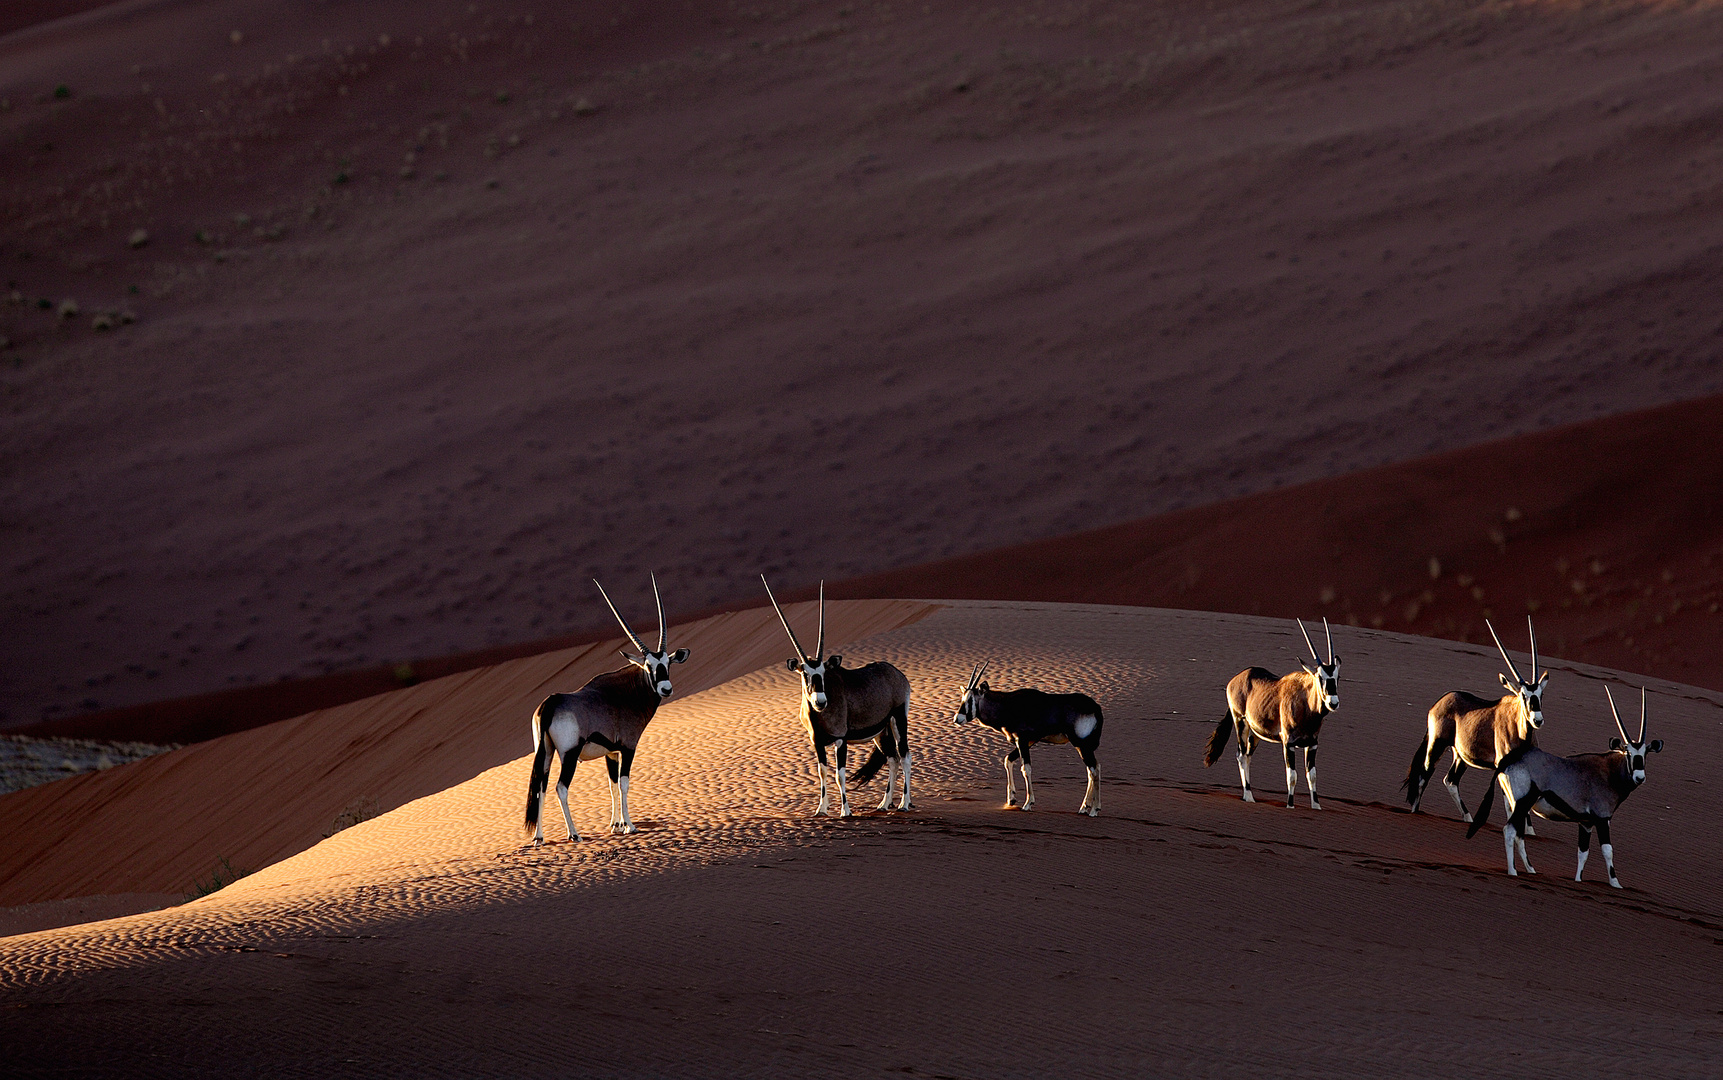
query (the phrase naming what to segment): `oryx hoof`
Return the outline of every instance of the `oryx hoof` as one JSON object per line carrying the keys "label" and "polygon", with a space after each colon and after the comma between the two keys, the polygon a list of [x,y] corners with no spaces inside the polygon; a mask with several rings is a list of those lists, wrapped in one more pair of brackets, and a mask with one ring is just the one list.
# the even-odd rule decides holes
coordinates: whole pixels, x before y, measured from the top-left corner
{"label": "oryx hoof", "polygon": [[1019,809],[1024,812],[1031,811],[1033,806],[1032,802],[1026,802],[1021,805]]}
{"label": "oryx hoof", "polygon": [[1014,809],[1019,805],[1015,797],[1008,797],[1003,804],[1005,809]]}
{"label": "oryx hoof", "polygon": [[1619,889],[1624,888],[1615,877],[1610,877],[1609,884],[1612,888]]}
{"label": "oryx hoof", "polygon": [[536,848],[541,847],[544,842],[543,836],[535,836],[531,842],[531,847]]}
{"label": "oryx hoof", "polygon": [[1243,793],[1242,800],[1248,803],[1253,803],[1256,801],[1252,792],[1247,788]]}
{"label": "oryx hoof", "polygon": [[1528,875],[1536,875],[1537,871],[1528,864],[1526,864],[1525,871]]}
{"label": "oryx hoof", "polygon": [[1079,813],[1082,814],[1086,814],[1091,817],[1098,817],[1098,805],[1085,808],[1080,808]]}
{"label": "oryx hoof", "polygon": [[1321,810],[1322,808],[1319,802],[1312,798],[1310,804],[1310,808],[1313,810]]}
{"label": "oryx hoof", "polygon": [[615,832],[620,835],[632,835],[638,832],[637,827],[631,822],[627,822],[616,827]]}
{"label": "oryx hoof", "polygon": [[902,800],[897,808],[901,812],[910,811],[914,808],[912,803],[907,799]]}
{"label": "oryx hoof", "polygon": [[853,816],[853,811],[848,805],[844,805],[837,816],[844,818],[848,818]]}
{"label": "oryx hoof", "polygon": [[1468,824],[1473,822],[1473,817],[1470,813],[1462,814],[1463,821]]}
{"label": "oryx hoof", "polygon": [[1518,871],[1512,866],[1510,866],[1507,872],[1509,876],[1518,877]]}

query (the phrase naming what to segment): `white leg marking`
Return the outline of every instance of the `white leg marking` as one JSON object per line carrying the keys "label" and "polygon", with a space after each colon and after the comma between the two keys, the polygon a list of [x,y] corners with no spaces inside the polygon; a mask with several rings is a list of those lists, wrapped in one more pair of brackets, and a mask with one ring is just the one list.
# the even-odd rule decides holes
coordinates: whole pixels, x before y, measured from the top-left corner
{"label": "white leg marking", "polygon": [[1034,802],[1031,769],[1028,761],[1024,759],[1021,763],[1024,782],[1024,798],[1021,808],[1024,812],[1031,810]]}
{"label": "white leg marking", "polygon": [[1472,815],[1465,811],[1458,786],[1444,777],[1443,783],[1449,792],[1456,806],[1457,812],[1459,812],[1465,822],[1469,823],[1473,821]]}
{"label": "white leg marking", "polygon": [[1589,851],[1584,849],[1580,849],[1577,854],[1577,865],[1575,878],[1575,882],[1583,880],[1583,871],[1589,855]]}
{"label": "white leg marking", "polygon": [[1504,826],[1503,836],[1507,859],[1509,876],[1519,876],[1515,864],[1515,830],[1511,822]]}
{"label": "white leg marking", "polygon": [[1613,846],[1609,843],[1603,843],[1602,850],[1611,887],[1621,888],[1613,864]]}
{"label": "white leg marking", "polygon": [[1317,797],[1316,776],[1316,769],[1309,764],[1309,748],[1302,751],[1303,755],[1306,781],[1306,785],[1312,810],[1318,810],[1322,809]]}
{"label": "white leg marking", "polygon": [[847,798],[846,779],[847,768],[839,765],[835,770],[838,795],[840,807],[839,816],[847,818],[853,814]]}
{"label": "white leg marking", "polygon": [[638,831],[631,820],[628,807],[629,776],[624,775],[619,778],[619,797],[620,809],[619,832],[626,834],[633,834]]}
{"label": "white leg marking", "polygon": [[543,803],[546,792],[540,791],[537,797],[538,807],[537,824],[532,842],[535,847],[543,845]]}
{"label": "white leg marking", "polygon": [[890,809],[894,783],[896,778],[897,770],[897,764],[896,759],[888,759],[886,768],[887,773],[884,796],[881,802],[875,809],[885,811]]}
{"label": "white leg marking", "polygon": [[903,754],[901,768],[901,796],[899,806],[899,811],[907,811],[913,809],[911,794],[910,781],[912,758],[911,752],[906,749]]}
{"label": "white leg marking", "polygon": [[1244,802],[1255,802],[1250,786],[1250,758],[1241,747],[1237,752],[1237,758],[1243,793]]}
{"label": "white leg marking", "polygon": [[1292,766],[1285,767],[1286,779],[1287,806],[1291,808],[1294,804],[1294,798],[1296,787],[1296,769]]}
{"label": "white leg marking", "polygon": [[567,798],[568,787],[559,783],[556,790],[565,817],[565,821],[568,831],[569,839],[577,841],[581,839],[574,826]]}
{"label": "white leg marking", "polygon": [[1087,813],[1090,817],[1098,816],[1098,771],[1092,768],[1087,770],[1088,780],[1084,802],[1080,808],[1080,813]]}
{"label": "white leg marking", "polygon": [[1015,807],[1017,803],[1014,781],[1012,760],[1007,755],[1003,760],[1003,764],[1007,786],[1005,807],[1009,808]]}
{"label": "white leg marking", "polygon": [[1519,855],[1520,860],[1525,869],[1528,874],[1535,874],[1536,872],[1529,863],[1529,861],[1526,856],[1526,848],[1524,843],[1523,834],[1516,833],[1515,840],[1515,847]]}

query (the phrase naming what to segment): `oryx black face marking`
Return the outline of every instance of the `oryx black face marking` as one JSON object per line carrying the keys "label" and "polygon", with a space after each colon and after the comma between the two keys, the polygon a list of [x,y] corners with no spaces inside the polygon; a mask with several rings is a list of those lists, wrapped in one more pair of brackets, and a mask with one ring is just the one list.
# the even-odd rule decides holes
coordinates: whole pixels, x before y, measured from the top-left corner
{"label": "oryx black face marking", "polygon": [[1087,770],[1087,786],[1078,813],[1098,816],[1098,766],[1096,756],[1103,726],[1102,711],[1093,698],[1082,694],[1049,694],[1031,687],[1007,692],[993,692],[982,678],[987,666],[983,661],[972,672],[953,718],[956,725],[975,721],[1002,733],[1011,745],[1003,761],[1006,777],[1006,807],[1017,807],[1012,765],[1017,763],[1024,777],[1024,797],[1020,809],[1030,811],[1034,802],[1030,748],[1035,743],[1069,743],[1076,748]]}
{"label": "oryx black face marking", "polygon": [[[1578,825],[1576,881],[1580,881],[1590,851],[1590,830],[1598,831],[1610,886],[1621,888],[1614,866],[1609,826],[1616,810],[1645,780],[1645,754],[1661,752],[1662,740],[1646,740],[1646,692],[1642,686],[1642,714],[1638,738],[1628,737],[1608,686],[1605,691],[1620,737],[1610,739],[1611,752],[1560,757],[1528,745],[1493,770],[1492,777],[1506,792],[1509,820],[1503,831],[1509,875],[1516,875],[1515,856],[1530,874],[1534,872],[1527,861],[1523,839],[1530,812],[1550,820],[1571,821]],[[1497,786],[1492,783],[1467,834],[1470,838],[1483,826]]]}
{"label": "oryx black face marking", "polygon": [[1205,767],[1217,761],[1236,729],[1238,741],[1237,756],[1244,801],[1255,802],[1250,782],[1250,760],[1259,739],[1283,744],[1286,773],[1286,806],[1293,807],[1296,781],[1294,749],[1303,749],[1306,785],[1312,809],[1321,810],[1316,791],[1315,753],[1323,718],[1339,706],[1338,675],[1341,660],[1333,651],[1331,630],[1323,619],[1329,657],[1325,662],[1318,654],[1300,619],[1298,624],[1316,667],[1301,663],[1302,671],[1280,676],[1256,666],[1235,675],[1226,688],[1227,710],[1216,726],[1205,753]]}
{"label": "oryx black face marking", "polygon": [[[1510,673],[1498,676],[1507,694],[1498,699],[1489,699],[1458,690],[1445,695],[1428,710],[1426,737],[1416,750],[1403,786],[1414,813],[1419,810],[1422,794],[1444,750],[1453,749],[1453,764],[1444,782],[1463,820],[1474,820],[1464,805],[1457,783],[1468,767],[1493,769],[1524,745],[1537,745],[1536,731],[1543,723],[1542,698],[1549,676],[1547,671],[1534,681],[1526,681],[1486,619],[1487,626]],[[1533,673],[1538,662],[1535,632],[1528,616],[1528,633]]]}
{"label": "oryx black face marking", "polygon": [[[820,797],[816,814],[830,813],[827,790],[827,748],[835,748],[835,775],[840,817],[852,816],[847,794],[849,783],[864,784],[884,765],[888,766],[885,796],[878,809],[889,809],[893,784],[901,774],[900,810],[911,810],[910,777],[912,758],[908,743],[907,718],[909,683],[900,671],[888,663],[878,662],[854,669],[843,669],[841,655],[824,656],[825,610],[822,581],[820,589],[818,639],[812,656],[801,647],[767,583],[767,593],[797,654],[786,661],[787,669],[801,675],[801,716],[816,757]],[[873,752],[851,778],[846,776],[848,743],[873,742]]]}
{"label": "oryx black face marking", "polygon": [[570,840],[579,840],[566,797],[578,761],[604,756],[611,779],[611,831],[625,835],[636,831],[627,808],[631,766],[638,740],[662,701],[672,694],[669,665],[687,661],[688,649],[667,650],[663,608],[654,575],[652,579],[660,629],[657,649],[649,649],[636,637],[599,584],[601,594],[640,655],[622,654],[630,666],[596,676],[574,694],[551,694],[534,713],[532,725],[535,754],[529,785],[525,824],[533,833],[535,846],[543,841],[541,810],[553,752],[562,758],[557,790]]}

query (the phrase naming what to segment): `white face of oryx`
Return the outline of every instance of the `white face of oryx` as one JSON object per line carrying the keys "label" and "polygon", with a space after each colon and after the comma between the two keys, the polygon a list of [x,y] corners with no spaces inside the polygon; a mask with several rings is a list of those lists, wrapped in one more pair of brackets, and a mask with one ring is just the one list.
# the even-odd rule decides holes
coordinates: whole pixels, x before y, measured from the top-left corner
{"label": "white face of oryx", "polygon": [[1546,671],[1535,684],[1520,683],[1508,675],[1502,673],[1499,677],[1504,688],[1517,695],[1522,705],[1525,723],[1531,729],[1541,728],[1543,721],[1541,699],[1549,677]]}
{"label": "white face of oryx", "polygon": [[828,700],[826,681],[828,670],[836,670],[841,664],[841,656],[835,654],[820,661],[806,661],[793,657],[786,661],[787,670],[801,674],[804,699],[812,711],[819,712],[826,707]]}
{"label": "white face of oryx", "polygon": [[1338,670],[1341,662],[1339,656],[1333,656],[1328,663],[1319,663],[1314,667],[1301,661],[1300,666],[1308,673],[1316,677],[1319,682],[1324,698],[1326,708],[1331,711],[1337,709],[1339,703],[1338,686]]}
{"label": "white face of oryx", "polygon": [[1633,784],[1637,786],[1643,783],[1646,775],[1645,766],[1645,754],[1650,753],[1659,753],[1663,746],[1663,741],[1659,739],[1634,743],[1618,738],[1611,738],[1609,748],[1613,751],[1622,751],[1626,754]]}
{"label": "white face of oryx", "polygon": [[978,697],[986,693],[988,688],[986,682],[982,682],[973,688],[966,691],[953,719],[954,725],[960,725],[974,720],[978,709]]}
{"label": "white face of oryx", "polygon": [[643,671],[661,699],[668,699],[673,691],[669,673],[669,665],[685,662],[689,654],[687,649],[679,649],[674,651],[647,652],[642,656],[624,654],[628,662],[639,668]]}

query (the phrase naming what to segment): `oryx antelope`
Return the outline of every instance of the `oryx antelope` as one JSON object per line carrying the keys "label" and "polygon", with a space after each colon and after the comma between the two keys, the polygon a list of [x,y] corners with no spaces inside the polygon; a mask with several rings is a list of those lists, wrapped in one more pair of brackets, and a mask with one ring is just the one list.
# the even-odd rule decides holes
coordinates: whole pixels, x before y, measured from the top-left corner
{"label": "oryx antelope", "polygon": [[1302,671],[1280,676],[1256,666],[1239,673],[1226,685],[1227,708],[1209,741],[1204,760],[1205,767],[1213,764],[1221,755],[1236,727],[1238,739],[1237,758],[1245,802],[1255,802],[1250,783],[1250,760],[1259,739],[1283,744],[1286,776],[1286,806],[1293,807],[1296,782],[1295,749],[1303,749],[1306,785],[1312,810],[1321,809],[1316,790],[1316,757],[1318,738],[1323,719],[1339,705],[1337,678],[1340,659],[1333,653],[1331,632],[1324,618],[1329,658],[1325,663],[1317,653],[1301,620],[1296,620],[1316,664],[1314,669],[1300,660]]}
{"label": "oryx antelope", "polygon": [[[1474,821],[1464,806],[1457,783],[1468,767],[1492,769],[1522,744],[1536,745],[1535,730],[1543,725],[1541,698],[1549,677],[1547,670],[1534,683],[1524,680],[1487,620],[1486,625],[1512,675],[1498,674],[1507,694],[1495,701],[1463,691],[1453,691],[1440,698],[1428,711],[1426,736],[1415,752],[1403,788],[1414,813],[1418,811],[1423,792],[1443,751],[1453,748],[1453,764],[1443,780],[1465,822]],[[1538,660],[1532,620],[1527,616],[1532,675],[1536,675]]]}
{"label": "oryx antelope", "polygon": [[[1524,840],[1528,813],[1534,812],[1549,820],[1575,822],[1578,826],[1576,882],[1582,879],[1594,827],[1598,833],[1611,887],[1621,888],[1613,863],[1609,826],[1615,809],[1645,781],[1645,754],[1661,752],[1663,740],[1645,741],[1646,701],[1643,686],[1641,723],[1637,740],[1628,737],[1607,685],[1606,694],[1621,738],[1610,738],[1610,752],[1559,757],[1530,744],[1495,768],[1492,781],[1499,775],[1508,796],[1509,821],[1503,829],[1509,876],[1516,876],[1515,852],[1528,873],[1536,873],[1526,859]],[[1472,837],[1485,823],[1496,787],[1492,783],[1466,836]]]}
{"label": "oryx antelope", "polygon": [[1031,767],[1030,746],[1035,743],[1070,744],[1076,748],[1087,770],[1087,788],[1078,812],[1098,817],[1098,770],[1096,754],[1102,731],[1102,712],[1096,701],[1084,694],[1051,694],[1032,688],[994,693],[982,679],[988,662],[982,662],[973,670],[954,718],[955,726],[974,721],[1003,733],[1013,746],[1003,760],[1007,788],[1005,807],[1018,806],[1012,773],[1012,763],[1019,763],[1023,775],[1024,793],[1021,810],[1030,810],[1034,802]]}
{"label": "oryx antelope", "polygon": [[597,581],[598,589],[640,656],[619,650],[629,666],[593,677],[577,692],[552,694],[543,701],[532,717],[532,736],[535,749],[525,815],[525,829],[533,830],[535,847],[543,842],[541,812],[552,752],[561,756],[561,770],[556,789],[570,840],[579,840],[568,805],[568,790],[578,761],[606,757],[611,786],[611,832],[625,834],[637,832],[628,811],[629,777],[637,743],[661,702],[672,694],[668,665],[686,662],[689,650],[666,651],[666,629],[663,608],[654,576],[653,585],[659,624],[658,648],[650,651],[634,634]]}
{"label": "oryx antelope", "polygon": [[[827,748],[835,746],[835,777],[840,817],[852,816],[846,783],[865,784],[883,764],[889,766],[885,795],[877,809],[889,810],[894,780],[901,776],[900,811],[912,809],[910,782],[911,758],[907,735],[907,709],[910,690],[907,678],[890,663],[877,662],[855,669],[841,668],[841,655],[824,656],[824,615],[823,582],[820,587],[818,638],[814,654],[808,655],[802,648],[762,574],[762,582],[797,655],[786,662],[788,670],[799,673],[802,682],[801,715],[817,759],[820,797],[816,815],[830,813],[827,782]],[[872,742],[874,751],[852,777],[846,777],[848,743]]]}

